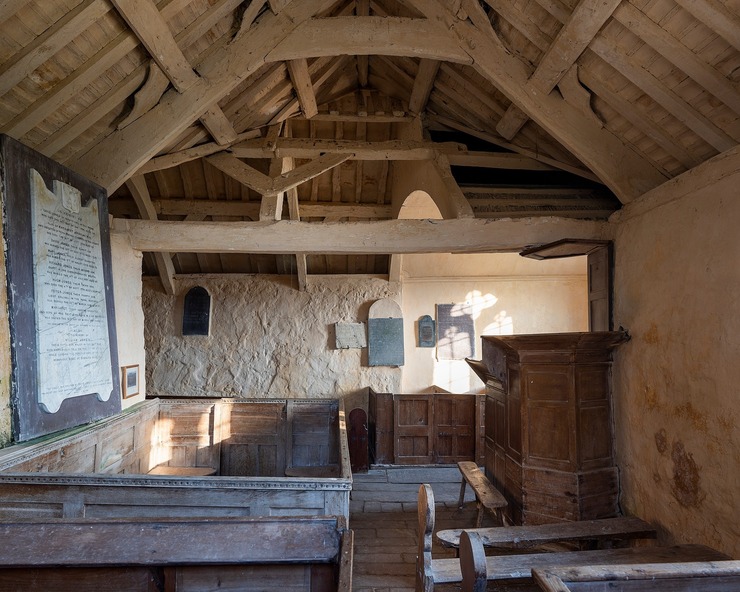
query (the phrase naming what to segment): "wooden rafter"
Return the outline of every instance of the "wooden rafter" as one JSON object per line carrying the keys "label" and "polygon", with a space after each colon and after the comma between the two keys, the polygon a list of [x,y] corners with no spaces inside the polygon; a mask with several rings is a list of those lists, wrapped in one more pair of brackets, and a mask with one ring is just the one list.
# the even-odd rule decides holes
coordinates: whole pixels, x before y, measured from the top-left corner
{"label": "wooden rafter", "polygon": [[[358,80],[361,87],[363,88],[368,86],[369,74],[369,59],[367,55],[358,55],[357,60]],[[370,0],[356,0],[356,16],[363,17],[369,16],[370,12]]]}
{"label": "wooden rafter", "polygon": [[[156,107],[124,129],[113,133],[71,164],[74,169],[104,186],[111,192],[127,179],[130,175],[186,129],[202,114],[235,88],[239,83],[265,63],[267,53],[305,21],[332,4],[331,0],[306,0],[301,2],[292,2],[276,16],[266,11],[252,27],[249,35],[244,35],[227,46],[214,51],[199,67],[200,77],[186,92],[168,91]],[[123,160],[117,156],[124,152],[131,157]]]}
{"label": "wooden rafter", "polygon": [[318,113],[318,109],[306,58],[296,60],[289,60],[287,63],[288,70],[300,104],[304,116],[309,119]]}
{"label": "wooden rafter", "polygon": [[[165,74],[179,92],[183,92],[192,86],[198,80],[198,76],[171,33],[166,21],[152,0],[111,0],[154,61]],[[232,125],[218,106],[213,105],[202,114],[201,120],[218,144],[227,144],[237,136]]]}
{"label": "wooden rafter", "polygon": [[618,138],[583,116],[574,108],[558,97],[534,92],[526,84],[529,77],[525,66],[509,53],[498,40],[481,34],[472,24],[459,20],[441,5],[413,0],[408,0],[415,6],[436,22],[444,23],[459,40],[474,60],[474,67],[518,105],[535,121],[583,162],[606,183],[624,204],[631,201],[646,191],[664,182],[666,178],[662,173],[621,142]]}
{"label": "wooden rafter", "polygon": [[732,11],[717,0],[674,0],[677,4],[690,13],[697,19],[715,31],[736,49],[740,50],[740,17],[737,13]]}
{"label": "wooden rafter", "polygon": [[[137,206],[140,215],[143,220],[153,221],[157,221],[157,214],[152,203],[150,195],[145,180],[143,176],[136,176],[129,179],[126,184]],[[174,278],[175,272],[174,267],[170,253],[165,251],[159,251],[153,253],[159,277],[165,293],[171,295],[175,295]]]}
{"label": "wooden rafter", "polygon": [[[546,93],[551,92],[588,46],[622,0],[582,0],[575,9],[543,56],[527,84]],[[516,135],[528,118],[516,105],[511,105],[495,128],[503,137],[510,140]]]}
{"label": "wooden rafter", "polygon": [[409,111],[414,114],[419,114],[423,112],[425,108],[434,85],[434,81],[440,66],[440,62],[436,60],[422,59],[420,62],[417,74],[414,80],[409,103]]}

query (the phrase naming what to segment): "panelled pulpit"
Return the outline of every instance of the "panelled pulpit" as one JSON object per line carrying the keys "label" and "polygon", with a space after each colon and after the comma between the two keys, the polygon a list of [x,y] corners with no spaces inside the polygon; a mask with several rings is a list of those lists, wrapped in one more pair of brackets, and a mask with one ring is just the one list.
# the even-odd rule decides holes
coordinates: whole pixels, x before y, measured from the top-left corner
{"label": "panelled pulpit", "polygon": [[624,332],[592,332],[483,337],[483,359],[476,370],[486,380],[485,439],[485,466],[487,475],[508,499],[508,517],[514,524],[533,524],[612,517],[618,515],[618,481],[614,455],[611,402],[611,366],[613,349],[629,338]]}

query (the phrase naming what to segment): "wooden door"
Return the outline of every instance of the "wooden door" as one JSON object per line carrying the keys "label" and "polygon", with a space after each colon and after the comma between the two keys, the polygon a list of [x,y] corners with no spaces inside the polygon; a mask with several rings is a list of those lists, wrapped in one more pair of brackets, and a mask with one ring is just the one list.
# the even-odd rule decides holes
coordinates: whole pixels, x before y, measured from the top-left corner
{"label": "wooden door", "polygon": [[369,467],[368,456],[368,432],[367,415],[364,410],[360,408],[355,408],[349,414],[348,430],[349,450],[352,473],[367,472]]}
{"label": "wooden door", "polygon": [[476,408],[477,398],[473,395],[449,395],[435,394],[434,399],[434,415],[435,437],[434,449],[435,455],[435,462],[441,464],[451,464],[463,460],[476,460],[476,442],[477,438],[476,421]]}
{"label": "wooden door", "polygon": [[394,395],[395,438],[394,455],[396,464],[430,464],[434,462],[434,397],[429,395]]}
{"label": "wooden door", "polygon": [[588,280],[589,324],[589,330],[593,332],[600,331],[610,331],[612,327],[611,317],[612,285],[611,245],[607,245],[590,252],[587,257]]}

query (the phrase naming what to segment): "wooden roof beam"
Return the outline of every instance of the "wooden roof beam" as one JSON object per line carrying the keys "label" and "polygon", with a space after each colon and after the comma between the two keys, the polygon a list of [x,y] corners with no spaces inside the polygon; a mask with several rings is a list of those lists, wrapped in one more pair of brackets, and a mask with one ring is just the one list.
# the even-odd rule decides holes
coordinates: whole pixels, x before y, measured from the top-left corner
{"label": "wooden roof beam", "polygon": [[272,192],[273,186],[271,177],[263,173],[241,161],[235,155],[224,152],[206,158],[206,162],[217,168],[227,175],[260,194],[264,195]]}
{"label": "wooden roof beam", "polygon": [[[357,55],[357,61],[358,81],[361,87],[364,88],[368,86],[369,78],[368,79],[369,71],[369,57],[366,55]],[[361,17],[367,17],[370,13],[370,4],[369,0],[356,0],[356,16]]]}
{"label": "wooden roof beam", "polygon": [[[527,84],[546,93],[550,93],[587,47],[622,0],[582,0],[575,9],[567,22],[562,28],[543,56]],[[529,118],[514,104],[509,107],[501,120],[497,124],[496,129],[504,138],[511,140],[526,122]]]}
{"label": "wooden roof beam", "polygon": [[435,22],[447,28],[474,61],[473,67],[519,106],[547,132],[600,177],[612,190],[623,203],[631,201],[646,191],[665,181],[666,176],[612,134],[590,119],[583,116],[578,110],[556,95],[537,92],[527,83],[529,77],[526,66],[514,56],[510,54],[499,40],[483,33],[467,21],[461,21],[440,4],[418,0],[407,0]]}
{"label": "wooden roof beam", "polygon": [[409,102],[409,111],[413,114],[419,114],[423,112],[425,108],[434,85],[434,81],[441,64],[438,60],[421,59],[417,73],[413,85]]}
{"label": "wooden roof beam", "polygon": [[297,252],[308,254],[373,254],[507,252],[518,251],[528,246],[559,240],[564,236],[581,239],[603,239],[609,225],[603,222],[548,218],[492,221],[467,218],[444,220],[393,220],[365,222],[313,223],[283,220],[272,222],[181,222],[114,219],[112,231],[128,234],[132,247],[137,250],[159,252],[290,254]]}
{"label": "wooden roof beam", "polygon": [[[155,210],[143,174],[129,179],[126,184],[137,206],[140,215],[143,220],[157,221],[157,214]],[[175,275],[174,265],[170,253],[163,251],[158,251],[153,253],[159,277],[164,290],[167,295],[175,295],[174,277]]]}
{"label": "wooden roof beam", "polygon": [[159,151],[173,141],[206,111],[237,87],[239,83],[265,63],[267,54],[301,24],[332,4],[332,0],[303,0],[299,2],[292,2],[276,16],[269,12],[264,12],[251,28],[249,33],[210,54],[199,67],[200,78],[184,92],[168,91],[156,107],[127,127],[108,136],[71,164],[72,168],[105,187],[110,193]]}
{"label": "wooden roof beam", "polygon": [[306,59],[288,60],[287,65],[290,77],[294,87],[302,112],[308,120],[318,113],[318,109],[309,71]]}
{"label": "wooden roof beam", "polygon": [[[152,58],[178,91],[182,93],[193,85],[199,78],[173,36],[166,21],[152,0],[110,0],[144,46]],[[218,106],[213,105],[201,115],[201,121],[218,144],[226,144],[233,140],[237,134],[232,125]]]}

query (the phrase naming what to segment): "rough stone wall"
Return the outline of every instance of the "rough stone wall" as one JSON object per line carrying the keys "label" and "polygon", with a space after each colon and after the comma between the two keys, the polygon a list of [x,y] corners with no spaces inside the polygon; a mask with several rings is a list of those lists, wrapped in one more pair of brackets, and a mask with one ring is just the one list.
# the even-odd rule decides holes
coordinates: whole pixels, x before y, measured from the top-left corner
{"label": "rough stone wall", "polygon": [[[272,398],[320,398],[353,397],[352,404],[361,405],[367,386],[382,392],[398,391],[401,369],[384,367],[368,368],[366,349],[335,350],[334,327],[335,322],[367,322],[367,310],[376,299],[387,298],[401,299],[399,295],[385,280],[369,278],[347,279],[312,278],[307,290],[302,293],[290,285],[290,280],[274,276],[204,276],[177,280],[177,296],[166,296],[154,281],[145,281],[143,295],[147,360],[147,382],[149,395],[210,396]],[[206,288],[211,296],[212,308],[210,337],[181,336],[183,298],[188,290],[197,284]]]}
{"label": "rough stone wall", "polygon": [[[659,525],[669,541],[707,544],[736,557],[740,556],[740,522],[738,515],[740,484],[740,298],[737,291],[740,284],[740,203],[737,192],[740,171],[729,172],[717,167],[707,169],[696,189],[680,199],[618,223],[616,239],[616,295],[615,324],[624,326],[631,334],[631,341],[617,349],[614,376],[618,458],[621,469],[622,503],[624,510]],[[680,185],[668,184],[657,197],[664,199]]]}

